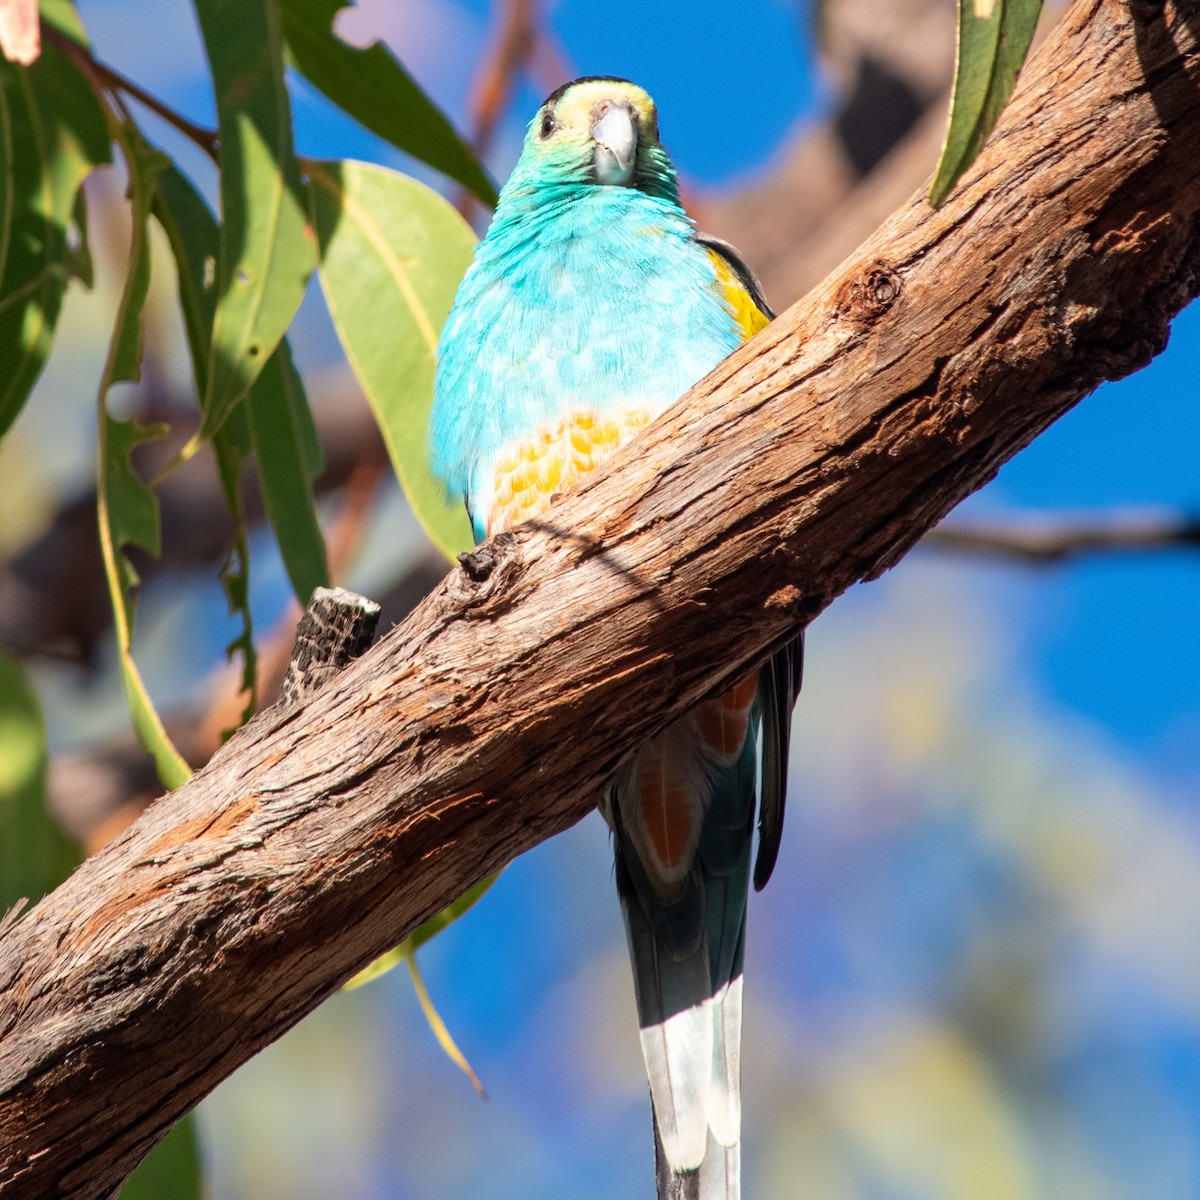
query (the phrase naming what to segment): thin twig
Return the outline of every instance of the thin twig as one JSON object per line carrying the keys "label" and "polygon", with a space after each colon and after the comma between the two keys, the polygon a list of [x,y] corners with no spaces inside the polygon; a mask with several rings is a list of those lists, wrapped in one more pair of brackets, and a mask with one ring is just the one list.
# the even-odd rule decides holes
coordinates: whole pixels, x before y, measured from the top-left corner
{"label": "thin twig", "polygon": [[1034,564],[1058,563],[1087,554],[1106,552],[1141,552],[1163,548],[1200,547],[1200,517],[1157,513],[1116,512],[1084,518],[1071,522],[1048,517],[1026,518],[1019,524],[979,524],[957,521],[938,527],[925,536],[921,544],[940,550],[991,555]]}
{"label": "thin twig", "polygon": [[43,38],[79,65],[85,65],[116,96],[123,92],[154,112],[197,145],[215,162],[219,164],[220,142],[216,132],[197,125],[146,91],[138,84],[94,57],[86,48],[44,21],[42,25]]}
{"label": "thin twig", "polygon": [[516,79],[530,60],[537,38],[537,21],[536,0],[508,0],[503,9],[495,39],[480,68],[470,101],[473,148],[479,157],[485,156],[491,144],[497,124],[509,104]]}
{"label": "thin twig", "polygon": [[[532,58],[538,39],[537,0],[507,0],[499,19],[495,36],[478,69],[469,102],[469,123],[472,131],[471,144],[476,155],[482,162],[491,146],[496,127],[510,103],[516,79]],[[459,196],[456,207],[462,215],[469,217],[477,202],[465,188]]]}

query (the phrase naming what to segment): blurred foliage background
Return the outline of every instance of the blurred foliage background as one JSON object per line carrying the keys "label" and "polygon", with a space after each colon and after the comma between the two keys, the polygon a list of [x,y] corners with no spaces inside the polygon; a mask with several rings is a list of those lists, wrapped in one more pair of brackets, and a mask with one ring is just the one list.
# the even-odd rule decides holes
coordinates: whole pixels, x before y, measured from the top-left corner
{"label": "blurred foliage background", "polygon": [[[1111,546],[1051,563],[923,546],[883,580],[847,595],[814,626],[796,728],[788,830],[775,880],[751,905],[744,1081],[746,1193],[811,1200],[1170,1200],[1200,1196],[1200,826],[1197,821],[1200,562],[1185,537],[1140,554],[1119,549],[1123,529],[1182,529],[1196,505],[1196,310],[1180,317],[1169,351],[1145,371],[1086,400],[950,519],[998,535],[1108,528]],[[642,1195],[652,1174],[648,1111],[606,833],[595,816],[516,863],[461,921],[421,949],[422,969],[444,1019],[491,1094],[485,1104],[437,1048],[404,971],[338,996],[222,1086],[198,1111],[199,1169],[186,1130],[136,1176],[125,1195],[265,1200],[555,1196],[584,1200]],[[825,0],[818,13],[784,0],[596,6],[584,0],[365,0],[338,17],[337,32],[358,46],[382,39],[502,180],[540,98],[576,73],[626,74],[652,91],[697,220],[740,246],[780,309],[817,281],[930,175],[939,151],[954,54],[954,7],[943,0]],[[153,764],[131,735],[95,527],[96,396],[130,252],[123,171],[103,168],[86,183],[94,286],[68,288],[53,353],[26,408],[0,446],[0,798],[0,899],[37,893],[81,852],[103,844],[159,792]],[[223,653],[244,631],[217,577],[235,532],[212,455],[203,450],[162,482],[162,557],[144,557],[134,649],[146,689],[185,759],[202,763],[241,712],[240,671]],[[331,577],[385,602],[385,622],[400,618],[445,566],[399,491],[384,443],[314,278],[289,334],[311,405],[324,465],[308,462]],[[81,0],[78,9],[96,56],[205,129],[219,124],[199,28],[186,0]],[[133,461],[145,479],[164,468],[197,426],[195,380],[166,235],[152,222],[142,381],[111,389],[113,414],[172,424],[173,438],[141,447]],[[294,69],[288,74],[297,152],[307,159],[355,158],[407,172],[445,195],[480,229],[487,210],[453,182],[347,118]],[[278,526],[255,485],[243,495],[249,591],[263,701],[286,660],[296,609]],[[136,103],[137,120],[218,205],[218,182],[203,149]],[[486,193],[467,152],[451,169]],[[54,823],[33,818],[47,796]]]}

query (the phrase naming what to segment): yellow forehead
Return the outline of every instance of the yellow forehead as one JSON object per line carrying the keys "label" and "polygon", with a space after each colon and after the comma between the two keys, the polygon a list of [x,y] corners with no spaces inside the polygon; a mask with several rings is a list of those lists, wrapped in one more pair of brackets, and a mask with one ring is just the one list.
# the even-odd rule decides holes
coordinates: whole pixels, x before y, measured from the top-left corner
{"label": "yellow forehead", "polygon": [[657,135],[657,114],[654,102],[643,89],[632,83],[609,80],[595,80],[576,83],[555,104],[555,115],[560,125],[586,127],[592,123],[594,106],[605,99],[628,104],[637,115],[640,130]]}

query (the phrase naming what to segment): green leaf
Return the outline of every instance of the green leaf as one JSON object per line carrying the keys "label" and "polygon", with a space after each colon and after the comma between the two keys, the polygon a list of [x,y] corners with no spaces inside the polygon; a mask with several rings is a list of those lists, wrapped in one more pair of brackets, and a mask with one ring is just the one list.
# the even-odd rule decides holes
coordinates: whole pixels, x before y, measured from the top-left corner
{"label": "green leaf", "polygon": [[[251,452],[255,452],[262,495],[289,575],[301,603],[305,605],[314,587],[329,585],[324,540],[315,514],[312,482],[322,469],[321,453],[301,379],[295,369],[285,337],[253,385],[247,399],[238,405],[214,439],[223,491],[236,525],[236,540],[221,576],[231,612],[243,616],[243,632],[228,649],[253,656],[248,603],[248,549],[240,490],[241,467]],[[202,347],[207,346],[215,302],[214,288],[204,283],[212,278],[219,237],[216,221],[192,185],[175,170],[162,176],[154,210],[171,243],[180,281],[180,295],[198,394],[204,394],[207,366]]]}
{"label": "green leaf", "polygon": [[39,0],[39,14],[42,19],[83,46],[88,45],[84,28],[72,0]]}
{"label": "green leaf", "polygon": [[187,779],[191,772],[168,737],[151,702],[130,650],[138,576],[125,551],[132,545],[157,556],[160,548],[160,518],[157,500],[134,471],[129,455],[136,445],[165,431],[163,426],[140,427],[135,421],[115,419],[108,410],[107,395],[113,383],[138,379],[141,354],[141,313],[149,287],[150,267],[147,221],[158,175],[166,169],[167,160],[145,142],[132,126],[123,126],[119,135],[127,166],[133,218],[129,270],[118,308],[116,323],[100,385],[98,404],[98,512],[101,549],[112,608],[121,674],[135,731],[154,759],[163,785],[174,789]]}
{"label": "green leaf", "polygon": [[0,61],[0,189],[0,359],[5,365],[0,381],[0,436],[7,430],[22,408],[47,359],[71,266],[67,232],[81,182],[97,166],[110,161],[109,138],[103,112],[86,82],[66,56],[47,42],[38,60],[28,68]]}
{"label": "green leaf", "polygon": [[930,204],[938,207],[980,152],[1011,95],[1019,71],[1024,62],[1040,16],[1043,0],[959,0],[957,57],[949,123],[946,138],[930,191]]}
{"label": "green leaf", "polygon": [[452,903],[419,926],[408,939],[414,952],[460,918],[468,911],[488,892],[499,877],[498,873],[486,878],[467,890]]}
{"label": "green leaf", "polygon": [[68,235],[68,245],[67,268],[70,277],[76,279],[89,291],[94,285],[94,264],[91,252],[89,236],[87,203],[85,191],[81,189],[77,194],[71,222],[75,235],[73,240]]}
{"label": "green leaf", "polygon": [[419,926],[403,943],[382,955],[350,979],[344,986],[344,990],[353,990],[391,971],[422,946],[470,910],[494,884],[499,875],[495,874],[486,878],[465,892],[452,903]]}
{"label": "green leaf", "polygon": [[[219,228],[211,211],[188,179],[173,166],[160,176],[153,203],[153,213],[166,234],[175,261],[179,297],[198,399],[206,394],[208,357],[215,304],[215,270],[219,247]],[[240,631],[227,648],[227,656],[243,655],[242,691],[248,697],[240,717],[243,723],[252,715],[256,688],[257,662],[249,597],[249,546],[241,486],[242,466],[252,451],[243,406],[237,406],[212,440],[225,501],[234,523],[233,541],[220,575],[230,614],[240,620]]]}
{"label": "green leaf", "polygon": [[443,1051],[468,1077],[478,1093],[486,1099],[487,1094],[478,1076],[456,1043],[432,1001],[416,961],[416,952],[424,944],[462,916],[490,889],[499,876],[495,874],[486,878],[462,894],[458,899],[421,925],[398,946],[382,955],[344,984],[343,990],[354,990],[386,974],[402,963],[407,964],[413,986],[427,1023]]}
{"label": "green leaf", "polygon": [[393,463],[414,512],[435,543],[450,557],[474,544],[461,499],[448,497],[427,463],[426,432],[433,390],[437,336],[451,305],[457,285],[472,256],[475,238],[468,225],[443,198],[410,178],[381,167],[348,161],[309,164],[310,193],[321,252],[320,279],[339,337],[382,430]]}
{"label": "green leaf", "polygon": [[119,1194],[121,1200],[200,1200],[204,1193],[194,1115],[188,1114],[175,1124],[163,1139],[155,1146],[127,1180]]}
{"label": "green leaf", "polygon": [[301,605],[306,605],[316,586],[329,587],[325,542],[314,508],[312,482],[321,469],[319,448],[303,386],[286,342],[282,342],[256,383],[246,403],[245,409],[264,501],[292,586]]}
{"label": "green leaf", "polygon": [[45,801],[47,758],[44,724],[37,698],[18,663],[0,652],[0,918],[21,898],[34,902],[64,879],[78,862],[78,852],[50,818]]}
{"label": "green leaf", "polygon": [[313,85],[368,130],[462,184],[489,208],[497,203],[496,188],[468,146],[439,109],[387,48],[377,42],[364,49],[344,43],[332,30],[336,14],[346,6],[345,0],[282,0],[283,28],[288,49],[298,69]]}
{"label": "green leaf", "polygon": [[279,5],[271,0],[198,0],[196,5],[214,84],[221,145],[220,187],[222,220],[217,268],[217,300],[200,438],[208,438],[219,429],[265,367],[298,308],[315,262],[315,244],[307,224],[304,191],[293,149],[290,108],[284,83]]}

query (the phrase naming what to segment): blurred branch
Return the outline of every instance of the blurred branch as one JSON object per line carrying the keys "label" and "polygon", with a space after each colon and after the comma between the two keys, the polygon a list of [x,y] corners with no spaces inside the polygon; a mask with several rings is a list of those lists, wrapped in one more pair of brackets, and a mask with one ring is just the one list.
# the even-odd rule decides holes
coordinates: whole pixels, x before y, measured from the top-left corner
{"label": "blurred branch", "polygon": [[[90,664],[97,643],[110,627],[111,613],[106,601],[96,533],[94,490],[90,489],[64,504],[43,534],[0,566],[0,643],[20,656],[43,655]],[[162,556],[139,556],[138,569],[144,584],[160,573],[216,563],[226,551],[233,528],[211,451],[207,449],[166,477],[158,491],[162,523]],[[356,470],[386,471],[388,458],[377,424],[355,387],[341,385],[321,388],[312,408],[325,458],[325,470],[315,482],[315,494],[323,497],[346,485]],[[140,410],[172,426],[171,436],[139,447],[134,458],[142,476],[147,478],[172,459],[196,428],[196,409],[181,396],[155,390],[156,372],[147,371],[141,389]],[[263,519],[264,510],[253,471],[248,469],[243,483],[245,514],[251,524]]]}
{"label": "blurred branch", "polygon": [[469,118],[472,146],[480,160],[485,157],[490,148],[497,123],[508,108],[516,80],[531,58],[538,35],[538,16],[536,0],[507,0],[502,6],[496,34],[479,68],[469,103]]}
{"label": "blurred branch", "polygon": [[1027,520],[1020,524],[979,524],[956,519],[938,526],[922,539],[922,545],[945,551],[957,551],[1008,558],[1035,564],[1057,563],[1089,553],[1130,552],[1200,546],[1200,517],[1146,513],[1112,513],[1067,523],[1058,518],[1045,517]]}
{"label": "blurred branch", "polygon": [[[541,17],[538,0],[504,0],[494,36],[478,68],[468,104],[472,147],[479,159],[483,160],[491,149],[496,129],[510,105],[517,80],[526,70],[532,70],[549,90],[569,78],[568,69]],[[459,199],[459,211],[466,213],[474,203],[467,192]]]}
{"label": "blurred branch", "polygon": [[920,186],[935,164],[943,135],[954,63],[955,11],[945,0],[829,0],[822,8],[821,62],[835,81],[835,101],[827,119],[806,123],[766,171],[732,194],[711,194],[697,207],[700,224],[734,243],[761,278],[767,295],[778,308],[791,303],[829,273]]}
{"label": "blurred branch", "polygon": [[1170,321],[1200,288],[1200,0],[1131,9],[1126,0],[1078,0],[1026,71],[987,148],[940,210],[916,197],[830,278],[738,351],[541,519],[481,545],[406,621],[300,708],[263,712],[193,777],[5,931],[0,944],[0,1187],[13,1199],[109,1195],[167,1128],[230,1072],[314,1008],[339,985],[478,880],[589,812],[606,781],[636,746],[787,641],[848,586],[886,571],[939,519],[1098,383],[1136,370],[1164,348]]}

